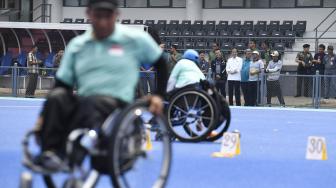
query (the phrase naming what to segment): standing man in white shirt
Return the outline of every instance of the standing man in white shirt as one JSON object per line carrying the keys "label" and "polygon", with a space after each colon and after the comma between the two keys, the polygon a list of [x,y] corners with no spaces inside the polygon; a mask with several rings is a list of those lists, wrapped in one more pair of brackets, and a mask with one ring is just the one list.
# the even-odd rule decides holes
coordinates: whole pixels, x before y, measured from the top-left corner
{"label": "standing man in white shirt", "polygon": [[233,48],[231,52],[231,56],[228,60],[227,64],[226,69],[228,76],[228,80],[229,100],[229,104],[232,105],[233,105],[233,93],[235,93],[235,97],[236,103],[237,106],[241,106],[240,93],[240,92],[241,72],[243,60],[239,57],[237,55],[237,49]]}

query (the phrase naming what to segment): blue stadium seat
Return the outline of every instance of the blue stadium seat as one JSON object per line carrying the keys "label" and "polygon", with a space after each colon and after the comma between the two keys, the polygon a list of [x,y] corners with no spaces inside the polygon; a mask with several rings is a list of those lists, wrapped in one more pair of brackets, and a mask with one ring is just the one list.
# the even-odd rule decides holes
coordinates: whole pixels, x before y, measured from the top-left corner
{"label": "blue stadium seat", "polygon": [[83,24],[85,21],[85,19],[81,18],[76,18],[74,23],[81,24]]}
{"label": "blue stadium seat", "polygon": [[179,20],[172,20],[168,23],[170,24],[167,24],[166,29],[170,31],[173,30],[178,30],[179,24]]}
{"label": "blue stadium seat", "polygon": [[241,28],[242,31],[253,31],[253,21],[244,21],[244,23]]}
{"label": "blue stadium seat", "polygon": [[241,21],[232,21],[230,27],[228,28],[232,31],[237,31],[235,30],[240,31],[241,27]]}
{"label": "blue stadium seat", "polygon": [[283,22],[280,26],[280,30],[283,34],[284,33],[287,31],[293,31],[293,21],[286,20],[284,21]]}
{"label": "blue stadium seat", "polygon": [[258,32],[261,31],[266,31],[267,27],[267,21],[258,21],[256,25],[254,25],[254,31]]}
{"label": "blue stadium seat", "polygon": [[[44,61],[44,63],[43,63],[45,68],[54,68],[53,59],[55,55],[55,53],[51,52],[51,54],[50,52]],[[54,71],[52,70],[46,70],[47,76],[54,76]]]}
{"label": "blue stadium seat", "polygon": [[166,28],[167,20],[158,20],[157,24],[155,24],[154,28],[157,30],[166,30]]}
{"label": "blue stadium seat", "polygon": [[210,31],[214,31],[216,28],[216,21],[206,21],[206,23],[203,27],[205,30]]}
{"label": "blue stadium seat", "polygon": [[228,31],[229,30],[229,26],[228,21],[219,21],[218,25],[216,26],[216,30],[220,32],[223,31]]}
{"label": "blue stadium seat", "polygon": [[143,25],[144,23],[144,21],[142,20],[134,20],[133,24],[139,25]]}
{"label": "blue stadium seat", "polygon": [[1,66],[8,66],[6,67],[1,67],[0,70],[0,75],[4,75],[8,73],[9,69],[8,67],[12,65],[12,61],[13,59],[12,54],[9,50],[4,57],[3,57],[1,62]]}
{"label": "blue stadium seat", "polygon": [[183,30],[191,30],[191,20],[183,20],[181,24]]}
{"label": "blue stadium seat", "polygon": [[193,30],[202,30],[203,28],[203,21],[201,20],[198,20],[194,21],[194,22],[191,28]]}
{"label": "blue stadium seat", "polygon": [[[18,66],[23,67],[27,67],[27,53],[23,51],[19,54],[18,59]],[[27,71],[28,73],[27,69],[20,69],[19,74],[22,75],[27,75]]]}
{"label": "blue stadium seat", "polygon": [[129,19],[125,19],[121,21],[121,24],[131,24],[131,20]]}
{"label": "blue stadium seat", "polygon": [[296,33],[296,36],[301,37],[303,36],[303,34],[306,30],[306,21],[297,21],[295,25],[293,27],[293,31],[297,32]]}
{"label": "blue stadium seat", "polygon": [[146,20],[145,23],[146,26],[150,27],[154,27],[155,24],[155,20]]}
{"label": "blue stadium seat", "polygon": [[71,18],[64,18],[64,20],[60,23],[73,23],[73,19]]}
{"label": "blue stadium seat", "polygon": [[267,25],[267,31],[271,32],[275,31],[279,31],[280,25],[280,21],[270,21],[270,23],[271,24]]}

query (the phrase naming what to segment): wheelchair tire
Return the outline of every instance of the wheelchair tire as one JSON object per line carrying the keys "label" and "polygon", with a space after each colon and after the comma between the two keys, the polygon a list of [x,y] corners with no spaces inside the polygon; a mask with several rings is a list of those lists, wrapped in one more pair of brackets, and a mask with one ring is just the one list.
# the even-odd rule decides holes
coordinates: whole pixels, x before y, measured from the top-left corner
{"label": "wheelchair tire", "polygon": [[[218,121],[218,112],[216,103],[212,97],[209,94],[202,90],[196,90],[184,89],[179,91],[171,97],[167,110],[168,124],[168,128],[173,135],[178,139],[183,142],[197,142],[204,141],[211,132],[215,127]],[[203,127],[201,128],[205,129],[202,133],[197,133],[201,131],[190,129],[190,124],[196,124],[196,128],[197,130],[197,123],[199,126],[200,120]],[[175,129],[175,127],[181,126],[182,125],[184,130],[187,135],[182,135],[181,130]],[[202,107],[197,107],[198,103],[202,105]],[[189,95],[189,100],[193,100],[191,104],[188,100]],[[184,103],[184,107],[179,103]],[[175,113],[179,113],[177,118]],[[204,113],[209,116],[203,116]],[[190,109],[190,104],[193,106]],[[183,116],[179,115],[179,114],[183,114]],[[180,102],[182,100],[185,102]],[[178,122],[173,122],[176,120]],[[192,123],[189,122],[192,121]]]}
{"label": "wheelchair tire", "polygon": [[[108,153],[109,159],[108,163],[110,171],[110,177],[113,187],[122,188],[127,187],[131,187],[128,181],[127,173],[131,173],[134,164],[142,157],[146,157],[148,153],[139,147],[143,145],[136,139],[131,141],[131,137],[138,138],[143,138],[143,132],[140,130],[147,130],[140,121],[141,115],[144,111],[148,112],[148,102],[143,101],[139,101],[127,107],[119,113],[114,122],[111,122],[112,129],[109,139]],[[168,130],[167,129],[167,120],[162,116],[153,116],[161,130],[162,136],[161,141],[156,142],[162,145],[162,161],[159,168],[159,171],[153,183],[149,182],[150,186],[145,187],[151,187],[160,188],[164,187],[169,176],[171,160],[171,144]],[[138,136],[136,131],[140,131]],[[141,187],[141,185],[136,185],[136,187]],[[149,169],[147,173],[151,172]],[[138,168],[137,171],[141,171]]]}
{"label": "wheelchair tire", "polygon": [[231,114],[229,106],[225,99],[222,95],[217,94],[216,100],[220,114],[219,121],[216,128],[213,130],[217,132],[216,135],[212,135],[206,138],[207,141],[215,141],[223,136],[224,132],[226,132],[228,129],[230,125],[231,121]]}

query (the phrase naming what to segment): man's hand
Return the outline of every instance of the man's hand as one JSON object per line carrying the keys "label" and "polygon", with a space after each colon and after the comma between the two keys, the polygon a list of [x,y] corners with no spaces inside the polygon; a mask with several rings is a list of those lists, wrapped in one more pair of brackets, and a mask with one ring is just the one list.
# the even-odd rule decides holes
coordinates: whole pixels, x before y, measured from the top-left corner
{"label": "man's hand", "polygon": [[155,95],[151,96],[146,96],[146,99],[149,100],[149,111],[154,114],[159,115],[163,113],[163,100],[158,96]]}

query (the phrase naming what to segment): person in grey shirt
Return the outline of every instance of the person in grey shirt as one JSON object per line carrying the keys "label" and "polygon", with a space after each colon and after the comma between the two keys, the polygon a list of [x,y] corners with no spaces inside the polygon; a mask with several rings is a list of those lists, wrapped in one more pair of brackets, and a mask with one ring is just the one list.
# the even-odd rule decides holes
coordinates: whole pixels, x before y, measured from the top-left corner
{"label": "person in grey shirt", "polygon": [[282,62],[279,57],[279,52],[277,51],[273,51],[272,55],[271,53],[272,59],[269,63],[265,71],[267,73],[267,103],[270,107],[271,105],[271,100],[272,96],[277,96],[279,101],[280,105],[284,107],[285,106],[285,102],[282,94],[280,82],[279,83],[280,74],[282,67]]}
{"label": "person in grey shirt", "polygon": [[325,64],[325,79],[324,77],[325,83],[325,99],[329,99],[329,97],[336,97],[336,54],[334,54],[333,50],[334,50],[333,46],[328,46],[327,48],[328,54],[325,55],[323,61],[324,66]]}
{"label": "person in grey shirt", "polygon": [[32,50],[28,53],[27,57],[28,75],[28,85],[26,91],[25,97],[29,98],[33,98],[34,97],[37,84],[38,74],[39,71],[38,66],[40,62],[36,57],[36,54],[38,50],[38,48],[35,44],[32,48]]}
{"label": "person in grey shirt", "polygon": [[258,100],[258,93],[260,97],[260,93],[261,77],[260,73],[264,71],[264,64],[262,60],[260,59],[260,55],[258,51],[253,51],[252,54],[252,60],[250,63],[250,72],[248,86],[248,93],[250,101],[248,102],[248,106],[257,106],[257,105],[260,100]]}

